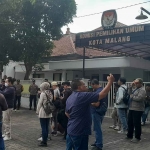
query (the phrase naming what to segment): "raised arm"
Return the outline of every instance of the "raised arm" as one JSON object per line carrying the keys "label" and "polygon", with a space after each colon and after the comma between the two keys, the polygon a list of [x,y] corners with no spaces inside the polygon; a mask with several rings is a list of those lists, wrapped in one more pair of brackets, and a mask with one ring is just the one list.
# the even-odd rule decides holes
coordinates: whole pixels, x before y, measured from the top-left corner
{"label": "raised arm", "polygon": [[111,73],[110,76],[107,77],[108,82],[104,89],[99,93],[99,100],[100,100],[106,97],[109,92],[114,81],[114,77]]}

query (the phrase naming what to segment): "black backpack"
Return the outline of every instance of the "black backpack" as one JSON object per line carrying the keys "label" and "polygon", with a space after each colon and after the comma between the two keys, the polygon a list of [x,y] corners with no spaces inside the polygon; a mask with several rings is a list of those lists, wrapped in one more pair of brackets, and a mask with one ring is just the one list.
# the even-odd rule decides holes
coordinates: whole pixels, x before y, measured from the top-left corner
{"label": "black backpack", "polygon": [[130,96],[128,92],[128,87],[126,90],[125,88],[121,86],[125,91],[123,98],[123,100],[124,104],[128,105],[130,98]]}

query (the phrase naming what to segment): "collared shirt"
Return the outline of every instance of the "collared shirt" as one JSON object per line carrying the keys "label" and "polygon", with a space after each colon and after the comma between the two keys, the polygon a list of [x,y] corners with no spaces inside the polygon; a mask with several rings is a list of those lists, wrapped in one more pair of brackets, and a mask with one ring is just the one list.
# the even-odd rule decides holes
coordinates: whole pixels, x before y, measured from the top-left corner
{"label": "collared shirt", "polygon": [[20,84],[16,84],[15,86],[16,92],[16,96],[21,96],[21,92],[23,91],[23,86]]}
{"label": "collared shirt", "polygon": [[35,84],[31,84],[29,88],[30,95],[37,95],[38,90],[38,86]]}
{"label": "collared shirt", "polygon": [[69,114],[70,118],[68,120],[67,132],[68,134],[73,136],[86,135],[90,135],[91,133],[91,127],[92,121],[91,116],[91,112],[90,107],[91,109],[91,103],[98,102],[99,94],[95,92],[73,92],[67,100],[66,105],[66,112]]}

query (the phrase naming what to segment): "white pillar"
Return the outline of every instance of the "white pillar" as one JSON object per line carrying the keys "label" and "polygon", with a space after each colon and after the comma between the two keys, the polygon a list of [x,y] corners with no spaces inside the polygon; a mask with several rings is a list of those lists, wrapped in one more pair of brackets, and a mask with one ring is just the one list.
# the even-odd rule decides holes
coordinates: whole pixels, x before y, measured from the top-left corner
{"label": "white pillar", "polygon": [[62,81],[66,81],[66,70],[63,70],[62,73]]}
{"label": "white pillar", "polygon": [[124,68],[120,68],[120,71],[121,77],[125,77],[125,69]]}

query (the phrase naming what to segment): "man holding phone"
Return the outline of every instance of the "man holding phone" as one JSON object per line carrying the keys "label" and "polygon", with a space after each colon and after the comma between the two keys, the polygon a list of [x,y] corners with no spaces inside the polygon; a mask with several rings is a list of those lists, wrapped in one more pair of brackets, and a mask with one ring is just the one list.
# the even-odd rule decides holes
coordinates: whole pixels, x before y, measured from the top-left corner
{"label": "man holding phone", "polygon": [[66,150],[72,150],[72,146],[74,149],[75,150],[88,150],[88,142],[89,136],[91,133],[91,126],[92,122],[91,115],[91,103],[94,103],[99,101],[106,97],[110,89],[112,84],[113,84],[114,78],[112,74],[109,74],[111,75],[107,77],[108,82],[106,86],[102,91],[98,93],[94,92],[85,92],[87,91],[87,87],[85,85],[84,81],[80,79],[76,79],[72,81],[71,86],[73,92],[67,100],[66,105],[66,110],[65,114],[66,114],[68,118],[67,135],[67,146]]}

